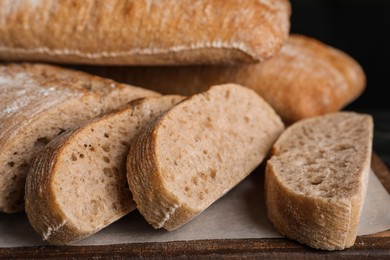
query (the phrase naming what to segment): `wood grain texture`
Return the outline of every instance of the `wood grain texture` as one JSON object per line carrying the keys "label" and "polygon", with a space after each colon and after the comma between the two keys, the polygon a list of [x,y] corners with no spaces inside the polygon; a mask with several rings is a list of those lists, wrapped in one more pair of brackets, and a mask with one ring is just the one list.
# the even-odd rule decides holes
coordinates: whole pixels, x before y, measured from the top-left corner
{"label": "wood grain texture", "polygon": [[[158,243],[144,243],[122,244],[103,246],[43,246],[11,248],[0,248],[0,259],[29,259],[33,258],[38,259],[89,259],[93,258],[98,259],[138,259],[144,257],[150,259],[164,259],[171,258],[186,259],[190,258],[203,259],[241,259],[245,258],[254,259],[361,259],[388,259],[390,256],[390,231],[386,231],[375,234],[364,236],[358,236],[354,245],[350,248],[343,250],[330,252],[313,249],[288,239],[233,239],[211,240],[182,241]],[[379,176],[389,176],[390,172],[378,155],[374,151],[372,162],[372,167],[375,173]],[[380,179],[384,185],[390,185],[389,177]]]}

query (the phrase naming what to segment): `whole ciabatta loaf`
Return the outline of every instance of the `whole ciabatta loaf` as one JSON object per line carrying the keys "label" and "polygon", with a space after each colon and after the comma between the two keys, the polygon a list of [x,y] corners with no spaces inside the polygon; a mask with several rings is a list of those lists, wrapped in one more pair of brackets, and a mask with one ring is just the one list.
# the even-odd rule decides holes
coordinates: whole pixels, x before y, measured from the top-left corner
{"label": "whole ciabatta loaf", "polygon": [[92,64],[129,64],[133,65],[148,64],[182,64],[256,62],[264,60],[277,53],[288,36],[290,25],[290,4],[288,0],[175,0],[112,0],[108,1],[90,0],[25,0],[21,1],[1,0],[0,5],[0,59],[45,61],[67,63]]}
{"label": "whole ciabatta loaf", "polygon": [[283,235],[315,248],[329,250],[339,250],[350,247],[354,244],[356,237],[367,185],[371,156],[373,132],[373,121],[370,115],[347,112],[339,112],[300,121],[291,126],[282,134],[273,147],[273,155],[267,162],[265,180],[265,192],[268,217],[277,230]]}
{"label": "whole ciabatta loaf", "polygon": [[26,210],[30,223],[43,239],[53,244],[69,244],[89,236],[95,233],[128,213],[135,208],[126,178],[126,160],[130,141],[140,130],[145,125],[183,99],[179,96],[166,96],[160,97],[143,99],[134,101],[124,108],[88,121],[74,131],[70,131],[56,138],[36,157],[26,180]]}
{"label": "whole ciabatta loaf", "polygon": [[21,211],[25,207],[23,198],[25,179],[32,157],[38,153],[49,141],[67,129],[73,127],[86,120],[105,112],[110,111],[131,100],[142,97],[159,95],[154,92],[126,85],[84,73],[47,65],[37,64],[12,64],[0,66],[0,177],[0,211],[7,212]]}
{"label": "whole ciabatta loaf", "polygon": [[275,110],[287,124],[309,117],[321,115],[340,110],[360,96],[364,90],[366,81],[364,72],[359,63],[346,53],[306,36],[293,34],[289,38],[279,53],[262,63],[248,65],[226,66],[148,67],[122,67],[118,68],[102,67],[80,67],[80,69],[120,81],[153,89],[164,94],[177,94],[188,95],[204,91],[207,86],[228,83],[234,83],[249,87],[262,96]]}
{"label": "whole ciabatta loaf", "polygon": [[244,87],[232,84],[213,86],[207,91],[193,96],[183,101],[164,114],[156,121],[144,129],[131,143],[127,163],[127,174],[128,182],[138,209],[148,222],[156,228],[164,228],[168,230],[173,230],[188,222],[203,211],[246,177],[258,166],[265,157],[273,143],[285,128],[281,119],[268,104],[252,90]]}

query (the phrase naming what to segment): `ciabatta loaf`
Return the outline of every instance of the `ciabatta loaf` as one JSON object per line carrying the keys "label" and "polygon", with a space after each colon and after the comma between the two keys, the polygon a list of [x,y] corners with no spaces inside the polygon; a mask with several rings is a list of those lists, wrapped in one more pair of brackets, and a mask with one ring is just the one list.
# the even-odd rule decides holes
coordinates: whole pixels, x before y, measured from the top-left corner
{"label": "ciabatta loaf", "polygon": [[32,158],[52,139],[67,129],[73,127],[86,120],[118,107],[136,98],[160,95],[155,92],[122,84],[106,79],[84,73],[53,66],[40,64],[11,64],[0,66],[0,159],[0,212],[14,212],[22,210],[25,206],[23,201],[25,178]]}
{"label": "ciabatta loaf", "polygon": [[366,85],[365,73],[359,63],[350,56],[342,51],[325,44],[316,39],[292,33],[280,52],[265,62],[247,65],[227,66],[201,66],[159,67],[122,67],[118,68],[102,67],[80,67],[81,70],[131,84],[150,88],[164,94],[175,94],[190,95],[206,90],[207,86],[228,83],[234,83],[249,87],[262,96],[275,110],[287,125],[305,118],[322,115],[327,113],[339,111],[360,96],[364,90]]}
{"label": "ciabatta loaf", "polygon": [[148,98],[134,101],[124,108],[88,121],[74,131],[70,131],[56,138],[36,157],[26,180],[26,212],[31,224],[43,239],[53,244],[70,244],[93,234],[125,215],[135,208],[126,178],[126,160],[130,142],[134,135],[140,131],[142,127],[183,99],[179,96],[163,96],[165,97]]}
{"label": "ciabatta loaf", "polygon": [[366,190],[370,166],[373,132],[373,121],[370,115],[347,112],[339,112],[300,121],[287,128],[274,145],[272,157],[267,162],[265,180],[265,192],[268,217],[277,230],[283,235],[315,248],[329,250],[339,250],[350,247],[354,244],[356,237]]}
{"label": "ciabatta loaf", "polygon": [[92,64],[129,64],[133,65],[148,64],[187,64],[216,63],[255,62],[264,60],[277,53],[287,38],[290,27],[290,4],[288,0],[179,0],[116,0],[104,1],[94,0],[72,1],[48,0],[31,0],[17,1],[7,0],[0,2],[0,59],[45,61],[67,63]]}
{"label": "ciabatta loaf", "polygon": [[127,174],[128,182],[138,209],[148,222],[156,228],[164,228],[168,230],[174,230],[188,222],[203,211],[246,177],[258,166],[265,157],[273,143],[285,128],[281,119],[268,104],[258,95],[254,91],[244,87],[232,84],[226,84],[212,87],[206,91],[188,98],[175,106],[153,123],[147,126],[131,143],[127,163]]}

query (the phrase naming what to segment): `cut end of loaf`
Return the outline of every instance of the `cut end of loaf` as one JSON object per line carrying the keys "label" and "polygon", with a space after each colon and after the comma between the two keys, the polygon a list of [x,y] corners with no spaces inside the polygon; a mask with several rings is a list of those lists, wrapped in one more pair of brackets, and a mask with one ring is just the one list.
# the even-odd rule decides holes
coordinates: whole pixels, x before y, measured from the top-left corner
{"label": "cut end of loaf", "polygon": [[292,125],[282,134],[273,147],[273,154],[267,163],[266,169],[265,188],[267,211],[269,219],[280,233],[290,238],[306,244],[314,248],[329,250],[340,250],[352,246],[355,241],[367,184],[370,165],[373,129],[373,122],[371,116],[352,112],[338,112],[322,116],[303,120]]}
{"label": "cut end of loaf", "polygon": [[369,116],[350,113],[341,113],[337,115],[331,115],[325,116],[320,119],[313,118],[312,120],[299,123],[285,134],[281,138],[274,146],[274,157],[270,161],[273,165],[283,183],[292,189],[305,195],[310,196],[328,198],[337,198],[349,197],[360,190],[361,182],[359,178],[359,174],[364,171],[367,164],[359,162],[367,162],[367,155],[371,149],[370,141],[372,138],[372,121]]}

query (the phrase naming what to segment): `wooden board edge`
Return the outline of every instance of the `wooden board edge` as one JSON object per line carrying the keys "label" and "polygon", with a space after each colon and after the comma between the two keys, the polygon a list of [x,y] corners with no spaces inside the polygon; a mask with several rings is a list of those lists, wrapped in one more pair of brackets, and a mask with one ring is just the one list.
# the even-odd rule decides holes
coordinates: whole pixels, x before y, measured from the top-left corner
{"label": "wooden board edge", "polygon": [[390,237],[383,238],[369,237],[358,237],[354,246],[348,249],[337,251],[326,251],[313,249],[300,244],[296,242],[284,239],[234,239],[212,240],[180,241],[173,242],[151,243],[120,244],[103,246],[48,246],[32,247],[0,249],[0,253],[3,258],[13,259],[18,258],[94,258],[104,259],[137,257],[143,257],[159,259],[165,259],[173,257],[187,257],[191,256],[204,257],[234,257],[238,258],[253,257],[263,257],[268,259],[277,258],[306,257],[310,258],[333,257],[344,257],[368,256],[378,258],[389,256],[390,241]]}

